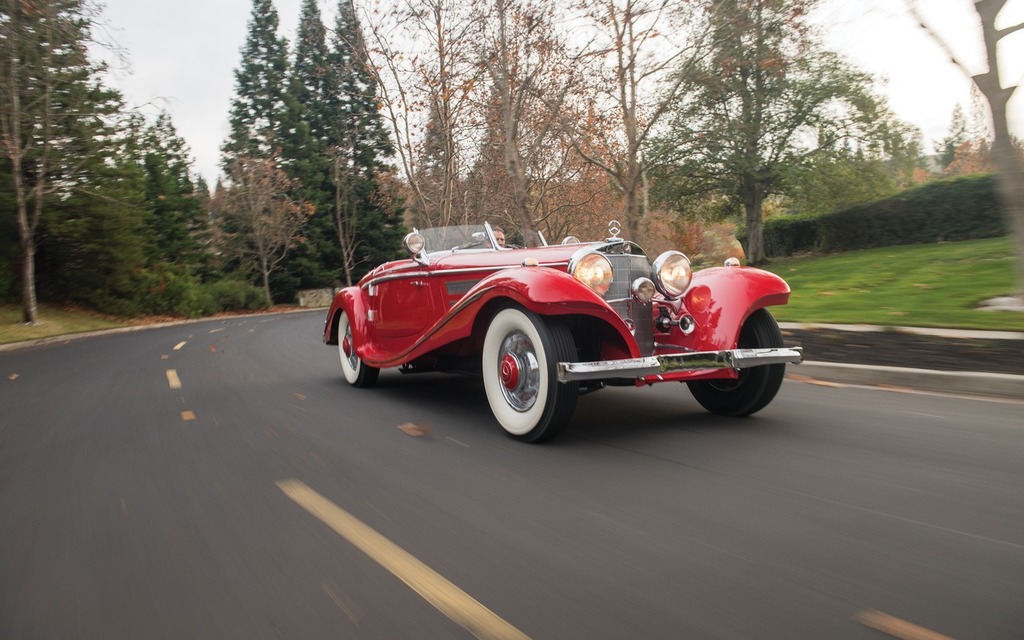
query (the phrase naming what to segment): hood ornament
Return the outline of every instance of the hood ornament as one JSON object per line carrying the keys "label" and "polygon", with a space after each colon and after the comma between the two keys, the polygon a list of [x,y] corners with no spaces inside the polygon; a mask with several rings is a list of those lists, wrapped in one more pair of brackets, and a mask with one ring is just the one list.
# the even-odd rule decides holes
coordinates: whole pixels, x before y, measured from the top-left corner
{"label": "hood ornament", "polygon": [[621,223],[616,220],[611,220],[608,225],[609,240],[615,239],[619,239],[618,237],[621,232]]}

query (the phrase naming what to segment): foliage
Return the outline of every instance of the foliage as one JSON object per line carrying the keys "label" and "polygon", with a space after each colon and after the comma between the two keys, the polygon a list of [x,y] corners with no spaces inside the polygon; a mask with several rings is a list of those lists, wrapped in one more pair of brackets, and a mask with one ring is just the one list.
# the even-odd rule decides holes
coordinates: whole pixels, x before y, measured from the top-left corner
{"label": "foliage", "polygon": [[197,317],[211,314],[218,310],[213,296],[201,286],[199,282],[184,269],[161,265],[157,265],[141,272],[137,280],[138,291],[135,300],[137,307],[135,313],[143,312],[150,315],[170,315],[188,317]]}
{"label": "foliage", "polygon": [[787,193],[787,177],[818,155],[833,153],[852,140],[862,143],[865,153],[874,153],[897,128],[871,92],[872,78],[852,68],[837,55],[823,49],[805,21],[814,0],[731,0],[706,4],[706,19],[711,35],[705,57],[682,72],[687,74],[688,94],[673,107],[670,130],[652,145],[651,152],[665,168],[662,174],[680,184],[683,189],[716,191],[733,199],[744,207],[748,258],[755,264],[763,260],[762,222],[764,201],[772,195]]}
{"label": "foliage", "polygon": [[81,178],[79,165],[93,159],[96,146],[104,144],[111,134],[108,122],[120,109],[119,95],[103,88],[98,80],[102,67],[88,58],[88,45],[92,42],[88,9],[82,0],[51,0],[35,3],[6,0],[0,23],[0,139],[10,178],[10,192],[15,205],[10,211],[17,221],[24,315],[26,322],[35,322],[37,313],[36,270],[37,233],[48,205],[88,186]]}
{"label": "foliage", "polygon": [[146,220],[149,245],[148,263],[174,262],[185,266],[193,273],[204,273],[210,256],[205,249],[209,241],[209,231],[201,200],[190,174],[191,161],[187,144],[178,135],[169,115],[162,111],[153,124],[145,129],[140,152],[142,168],[145,174],[145,201],[150,208]]}
{"label": "foliage", "polygon": [[801,253],[846,251],[873,247],[955,241],[1000,236],[1007,232],[996,197],[994,176],[990,174],[934,181],[876,201],[860,204],[828,214],[815,216],[778,216],[765,223],[765,248],[768,256],[780,257]]}
{"label": "foliage", "polygon": [[273,304],[269,278],[277,269],[290,250],[303,243],[302,232],[313,208],[307,203],[294,201],[289,197],[295,182],[270,159],[240,158],[233,162],[231,172],[231,186],[227,193],[224,214],[224,233],[222,237],[222,249],[226,254],[240,259],[242,263],[261,277],[267,303]]}
{"label": "foliage", "polygon": [[269,308],[263,290],[241,279],[226,279],[204,285],[206,290],[212,298],[218,311],[235,311],[256,310]]}
{"label": "foliage", "polygon": [[330,45],[328,76],[335,90],[326,105],[327,113],[325,120],[326,150],[330,165],[325,183],[330,191],[329,222],[342,259],[342,267],[330,284],[341,280],[351,285],[377,264],[394,256],[404,232],[401,223],[401,209],[397,195],[390,187],[392,171],[388,161],[395,153],[381,112],[377,81],[352,0],[339,0],[336,22]]}
{"label": "foliage", "polygon": [[286,135],[288,108],[286,97],[288,66],[286,40],[277,36],[279,18],[272,0],[254,0],[246,41],[241,54],[242,66],[235,70],[235,93],[229,118],[230,134],[222,149],[222,167],[229,172],[233,161],[242,157],[265,158],[272,156]]}
{"label": "foliage", "polygon": [[721,265],[729,257],[743,257],[742,246],[735,240],[735,224],[688,219],[663,209],[652,209],[644,218],[641,228],[640,242],[646,253],[652,257],[668,250],[678,250],[686,254],[695,268]]}

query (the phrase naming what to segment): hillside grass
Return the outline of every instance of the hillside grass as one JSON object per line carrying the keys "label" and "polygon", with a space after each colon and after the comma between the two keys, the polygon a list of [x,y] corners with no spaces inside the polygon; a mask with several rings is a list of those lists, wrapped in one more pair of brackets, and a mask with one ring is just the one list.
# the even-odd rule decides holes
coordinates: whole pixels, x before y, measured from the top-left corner
{"label": "hillside grass", "polygon": [[924,327],[1024,331],[1024,312],[982,311],[978,307],[984,300],[1011,295],[1014,285],[1014,260],[1010,238],[1002,238],[936,244],[897,246],[827,255],[775,260],[765,268],[785,278],[793,291],[788,305],[771,308],[779,321],[820,323],[898,325]]}
{"label": "hillside grass", "polygon": [[[1009,237],[963,242],[900,246],[775,261],[765,267],[786,279],[793,291],[788,305],[773,307],[772,311],[778,320],[785,322],[855,324],[1018,331],[1024,331],[1024,313],[982,311],[977,308],[983,300],[1010,295],[1013,290],[1013,255]],[[0,344],[113,328],[143,323],[145,319],[126,319],[122,321],[79,310],[65,310],[41,305],[39,325],[22,324],[19,305],[0,305]]]}

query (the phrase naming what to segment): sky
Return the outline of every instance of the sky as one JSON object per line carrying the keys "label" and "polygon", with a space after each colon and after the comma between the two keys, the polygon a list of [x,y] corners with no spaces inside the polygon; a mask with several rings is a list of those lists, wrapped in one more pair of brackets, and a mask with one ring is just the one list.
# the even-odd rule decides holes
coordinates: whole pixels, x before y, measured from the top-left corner
{"label": "sky", "polygon": [[[190,145],[195,169],[213,187],[219,175],[219,148],[229,132],[227,120],[234,89],[234,71],[240,64],[253,0],[103,0],[102,26],[93,36],[111,45],[120,56],[112,57],[108,83],[122,91],[129,105],[151,115],[166,109],[181,137]],[[953,109],[958,103],[970,115],[970,81],[910,18],[903,0],[825,0],[814,17],[823,29],[826,46],[843,54],[852,63],[882,80],[881,91],[898,117],[922,130],[926,148],[947,134]],[[920,0],[925,18],[971,67],[972,74],[984,70],[980,30],[970,0]],[[1004,86],[1024,81],[1024,30],[1008,37],[1002,48]],[[291,43],[297,26],[301,0],[273,0],[280,18],[281,32]],[[1024,21],[1024,0],[1008,0],[997,27]],[[1011,130],[1024,136],[1024,95],[1016,95],[1011,103]],[[332,24],[336,0],[319,0],[326,23]]]}

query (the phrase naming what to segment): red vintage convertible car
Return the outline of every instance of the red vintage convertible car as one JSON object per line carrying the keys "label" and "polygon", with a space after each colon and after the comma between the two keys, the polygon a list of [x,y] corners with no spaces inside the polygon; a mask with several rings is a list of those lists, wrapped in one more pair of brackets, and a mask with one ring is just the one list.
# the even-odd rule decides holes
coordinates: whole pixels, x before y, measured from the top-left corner
{"label": "red vintage convertible car", "polygon": [[802,361],[801,350],[784,347],[779,326],[766,307],[786,303],[791,289],[780,277],[762,270],[743,267],[733,258],[723,266],[693,272],[685,254],[670,250],[650,261],[638,245],[615,236],[594,243],[568,238],[558,245],[524,248],[502,247],[489,224],[413,230],[403,242],[410,258],[385,263],[336,295],[325,320],[324,342],[338,346],[343,376],[356,388],[375,385],[380,369],[398,367],[405,373],[432,371],[472,372],[483,377],[485,393],[495,418],[511,437],[528,442],[544,441],[557,435],[572,417],[578,394],[608,385],[647,385],[660,382],[685,382],[698,402],[711,413],[743,417],[764,408],[776,395],[788,364]]}

